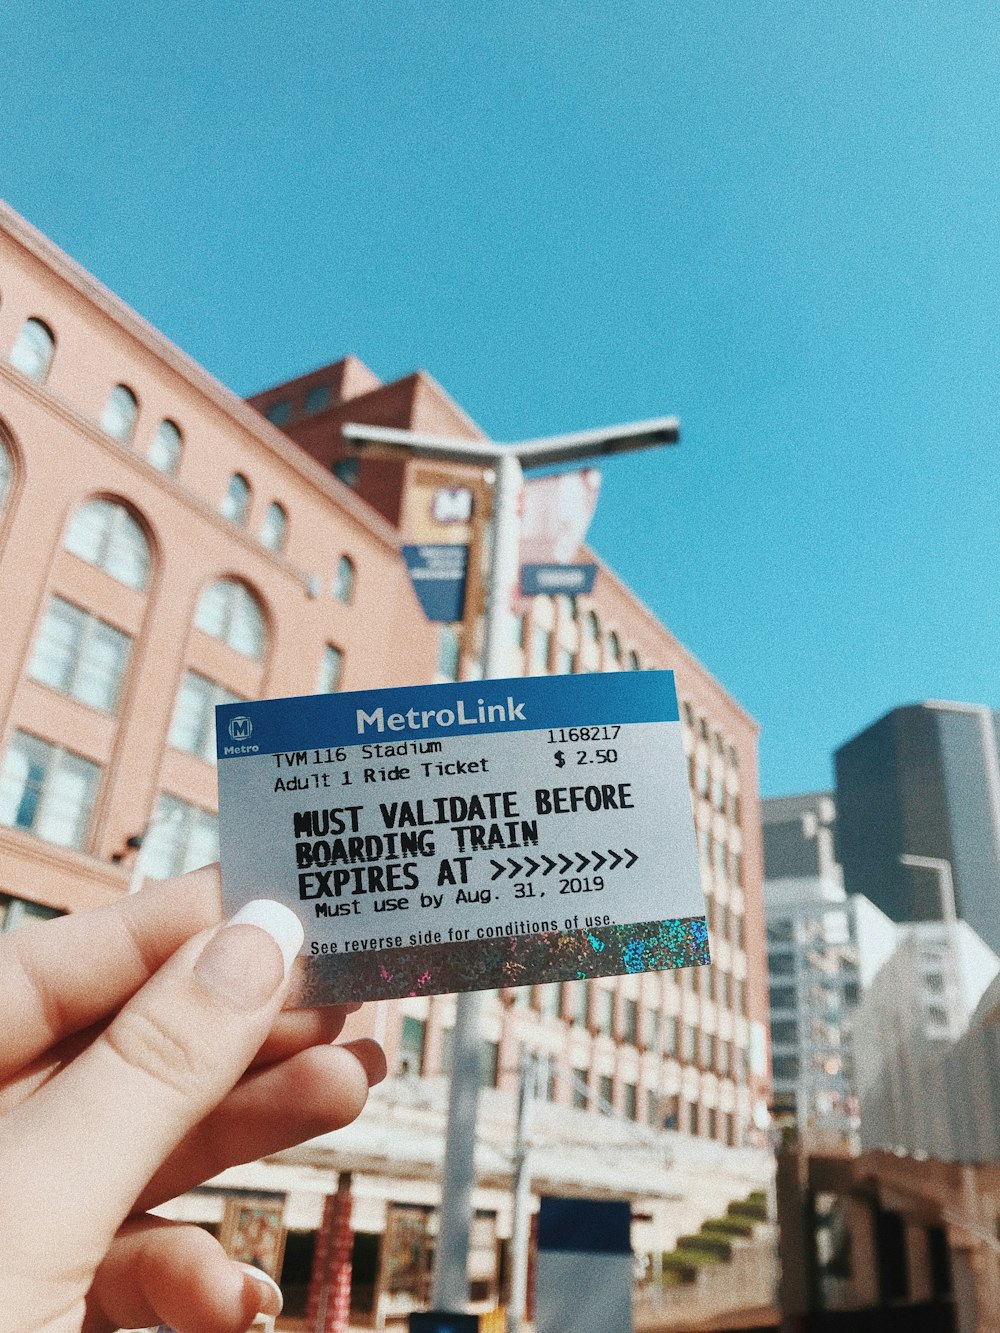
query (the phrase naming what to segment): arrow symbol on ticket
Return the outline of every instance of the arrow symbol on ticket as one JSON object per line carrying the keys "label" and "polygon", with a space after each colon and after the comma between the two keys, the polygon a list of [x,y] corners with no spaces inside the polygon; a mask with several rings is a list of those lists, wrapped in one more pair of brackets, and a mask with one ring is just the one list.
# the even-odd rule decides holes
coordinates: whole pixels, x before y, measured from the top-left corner
{"label": "arrow symbol on ticket", "polygon": [[542,854],[542,861],[546,864],[542,875],[548,875],[556,866],[558,863],[546,854]]}
{"label": "arrow symbol on ticket", "polygon": [[613,858],[609,864],[609,869],[614,870],[619,865],[623,858],[616,852],[612,849],[609,849],[609,857]]}
{"label": "arrow symbol on ticket", "polygon": [[578,864],[578,868],[582,871],[590,864],[588,857],[581,853],[577,853],[576,856]]}
{"label": "arrow symbol on ticket", "polygon": [[495,881],[500,875],[504,873],[506,866],[491,858],[491,865],[495,868],[494,873],[491,877],[491,881]]}
{"label": "arrow symbol on ticket", "polygon": [[629,869],[638,859],[638,855],[626,847],[624,850],[626,856],[630,858],[626,864],[626,869]]}
{"label": "arrow symbol on ticket", "polygon": [[513,879],[515,875],[519,873],[522,868],[522,863],[516,861],[512,858],[508,858],[511,868],[509,877]]}
{"label": "arrow symbol on ticket", "polygon": [[530,877],[539,867],[540,863],[527,856],[525,859],[525,865],[527,868],[527,873]]}
{"label": "arrow symbol on ticket", "polygon": [[592,851],[593,867],[595,871],[605,864],[608,858],[597,852]]}
{"label": "arrow symbol on ticket", "polygon": [[558,854],[562,864],[560,868],[564,874],[572,868],[573,864],[573,858],[565,855],[566,854]]}

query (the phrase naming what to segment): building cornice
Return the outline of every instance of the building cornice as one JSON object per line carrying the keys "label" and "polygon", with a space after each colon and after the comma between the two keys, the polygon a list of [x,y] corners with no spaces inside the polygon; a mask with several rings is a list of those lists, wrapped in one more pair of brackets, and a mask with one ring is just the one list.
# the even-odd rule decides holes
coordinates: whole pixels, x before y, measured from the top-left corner
{"label": "building cornice", "polygon": [[400,538],[395,528],[254,409],[189,356],[4,202],[0,199],[0,232],[57,276],[157,360],[164,364],[235,426],[346,513],[386,547],[397,550]]}

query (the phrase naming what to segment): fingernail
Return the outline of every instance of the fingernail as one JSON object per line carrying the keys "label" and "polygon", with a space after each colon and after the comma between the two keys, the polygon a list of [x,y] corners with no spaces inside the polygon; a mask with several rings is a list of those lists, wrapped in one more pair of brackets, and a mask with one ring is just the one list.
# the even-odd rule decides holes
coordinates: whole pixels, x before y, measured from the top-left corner
{"label": "fingernail", "polygon": [[276,1316],[281,1313],[283,1306],[283,1296],[280,1288],[273,1278],[265,1272],[249,1264],[241,1263],[239,1266],[254,1285],[259,1303],[258,1308],[258,1313],[270,1316]]}
{"label": "fingernail", "polygon": [[345,1049],[349,1049],[363,1067],[370,1087],[374,1087],[383,1081],[387,1073],[387,1066],[385,1054],[381,1046],[374,1039],[363,1038],[343,1043]]}
{"label": "fingernail", "polygon": [[[296,915],[282,904],[269,900],[256,900],[247,904],[213,934],[195,964],[193,972],[199,983],[231,1007],[245,1010],[259,1007],[272,997],[286,976],[303,942],[304,931]],[[270,949],[262,950],[258,931],[264,931],[278,947],[281,956]]]}

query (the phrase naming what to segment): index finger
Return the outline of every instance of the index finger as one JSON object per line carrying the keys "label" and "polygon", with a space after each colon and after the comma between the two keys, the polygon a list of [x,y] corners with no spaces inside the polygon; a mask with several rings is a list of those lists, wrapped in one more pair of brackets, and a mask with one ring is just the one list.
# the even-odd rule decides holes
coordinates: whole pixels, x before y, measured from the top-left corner
{"label": "index finger", "polygon": [[68,1036],[99,1022],[130,999],[184,942],[223,919],[218,865],[212,865],[99,908],[75,913],[9,934],[0,943],[0,1010],[4,1015],[4,1041],[0,1049],[0,1079],[9,1077]]}

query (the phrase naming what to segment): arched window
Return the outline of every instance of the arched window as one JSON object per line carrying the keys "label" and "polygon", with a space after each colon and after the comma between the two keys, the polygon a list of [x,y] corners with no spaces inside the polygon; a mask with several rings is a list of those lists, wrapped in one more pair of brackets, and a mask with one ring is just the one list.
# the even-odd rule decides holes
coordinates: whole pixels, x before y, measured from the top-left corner
{"label": "arched window", "polygon": [[65,541],[66,548],[87,562],[100,568],[125,585],[143,591],[147,585],[151,561],[149,546],[141,527],[123,506],[109,500],[99,499],[89,502],[77,511],[70,524]]}
{"label": "arched window", "polygon": [[243,525],[246,521],[252,493],[250,485],[246,478],[241,474],[235,472],[230,479],[227,492],[222,501],[220,508],[222,515],[237,524]]}
{"label": "arched window", "polygon": [[641,669],[638,655],[636,651],[633,650],[629,652],[628,659],[628,670],[633,671],[637,671]]}
{"label": "arched window", "polygon": [[354,562],[347,555],[342,555],[339,559],[333,586],[333,595],[336,600],[348,604],[353,600],[356,576]]}
{"label": "arched window", "polygon": [[35,382],[43,384],[47,377],[53,357],[55,345],[54,336],[48,326],[36,318],[29,318],[22,327],[10,355],[10,364]]}
{"label": "arched window", "polygon": [[589,611],[583,621],[583,631],[585,643],[589,645],[597,643],[599,638],[599,623],[596,615],[593,611]]}
{"label": "arched window", "polygon": [[149,449],[148,459],[151,464],[165,474],[172,475],[177,471],[182,448],[182,436],[179,428],[173,421],[166,419],[161,421]]}
{"label": "arched window", "polygon": [[134,393],[126,385],[118,384],[112,390],[105,405],[100,424],[102,429],[111,436],[123,443],[130,443],[134,432],[138,409],[138,402]]}
{"label": "arched window", "polygon": [[287,513],[281,504],[277,502],[272,502],[266,512],[260,535],[260,540],[265,547],[273,551],[280,552],[284,547],[286,539],[288,522]]}
{"label": "arched window", "polygon": [[244,585],[230,579],[221,579],[205,590],[198,605],[195,620],[196,627],[256,661],[263,657],[266,639],[264,618],[256,598]]}
{"label": "arched window", "polygon": [[607,646],[607,659],[611,670],[616,670],[620,669],[621,656],[621,647],[619,637],[617,633],[613,631],[608,635]]}

